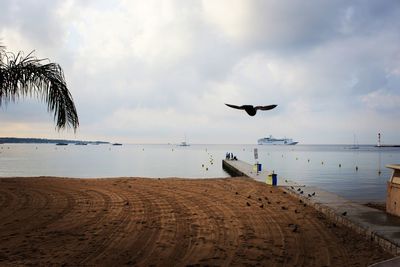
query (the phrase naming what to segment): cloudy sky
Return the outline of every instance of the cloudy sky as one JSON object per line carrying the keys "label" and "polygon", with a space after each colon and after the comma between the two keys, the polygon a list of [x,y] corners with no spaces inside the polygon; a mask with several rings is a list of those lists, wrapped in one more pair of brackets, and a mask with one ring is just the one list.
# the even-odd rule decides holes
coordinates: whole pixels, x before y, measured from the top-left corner
{"label": "cloudy sky", "polygon": [[[47,113],[46,105],[35,99],[28,99],[0,107],[0,136],[67,138],[132,143],[174,143],[182,141],[185,135],[190,143],[255,143],[258,138],[272,134],[277,137],[290,137],[305,144],[338,143],[352,143],[354,133],[359,143],[375,143],[377,133],[381,131],[384,143],[400,143],[400,2],[396,0],[370,1],[329,1],[203,0],[139,1],[17,0],[1,0],[0,37],[8,51],[17,52],[21,50],[27,53],[34,50],[37,57],[49,59],[61,65],[78,110],[81,126],[75,135],[72,130],[57,132],[51,114]],[[278,104],[277,108],[251,117],[240,111],[229,109],[223,103],[260,105]]]}

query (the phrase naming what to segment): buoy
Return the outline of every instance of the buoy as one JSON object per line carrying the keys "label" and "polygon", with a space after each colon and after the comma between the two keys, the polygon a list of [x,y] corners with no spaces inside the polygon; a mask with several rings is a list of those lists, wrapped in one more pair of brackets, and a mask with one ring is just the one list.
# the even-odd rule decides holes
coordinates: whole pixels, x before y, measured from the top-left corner
{"label": "buoy", "polygon": [[310,159],[308,159],[308,162],[310,162]]}
{"label": "buoy", "polygon": [[357,172],[358,170],[358,166],[357,165],[355,169],[356,169]]}
{"label": "buoy", "polygon": [[322,160],[321,164],[323,165],[324,163]]}
{"label": "buoy", "polygon": [[208,167],[207,166],[206,171],[208,171]]}
{"label": "buoy", "polygon": [[379,170],[378,173],[378,175],[381,175],[381,170]]}
{"label": "buoy", "polygon": [[204,164],[202,164],[202,167],[204,167]]}
{"label": "buoy", "polygon": [[297,156],[296,159],[297,160],[298,160]]}
{"label": "buoy", "polygon": [[341,164],[339,164],[339,167],[341,167]]}

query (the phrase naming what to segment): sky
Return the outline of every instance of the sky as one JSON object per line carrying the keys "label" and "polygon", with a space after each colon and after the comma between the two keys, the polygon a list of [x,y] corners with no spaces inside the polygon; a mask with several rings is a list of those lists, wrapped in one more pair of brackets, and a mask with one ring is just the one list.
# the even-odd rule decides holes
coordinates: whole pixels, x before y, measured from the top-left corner
{"label": "sky", "polygon": [[[7,51],[28,53],[34,50],[37,58],[46,58],[61,65],[78,111],[80,126],[76,133],[72,130],[56,131],[52,114],[47,112],[46,104],[37,99],[24,99],[0,107],[0,136],[55,138],[133,143],[178,143],[186,139],[189,143],[228,144],[252,144],[262,137],[268,136],[292,138],[302,144],[353,144],[355,135],[358,144],[376,144],[378,131],[382,134],[382,141],[387,144],[400,143],[400,2],[396,0],[370,1],[336,1],[214,0],[173,0],[169,1],[101,0],[0,0],[0,38]],[[278,104],[277,108],[250,117],[245,112],[228,108],[223,103],[261,105]]]}

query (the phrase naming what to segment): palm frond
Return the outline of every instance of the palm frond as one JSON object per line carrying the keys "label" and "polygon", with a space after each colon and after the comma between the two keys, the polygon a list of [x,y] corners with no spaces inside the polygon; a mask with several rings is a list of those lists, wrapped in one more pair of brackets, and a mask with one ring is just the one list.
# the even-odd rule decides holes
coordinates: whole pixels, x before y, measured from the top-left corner
{"label": "palm frond", "polygon": [[72,127],[75,132],[79,124],[76,108],[71,95],[67,87],[62,69],[57,63],[42,63],[47,60],[34,58],[31,53],[25,56],[20,51],[18,54],[6,53],[3,50],[3,60],[0,60],[0,106],[10,101],[14,102],[21,97],[31,96],[35,96],[41,99],[47,103],[48,112],[54,112],[54,117],[57,129],[62,129],[68,126]]}

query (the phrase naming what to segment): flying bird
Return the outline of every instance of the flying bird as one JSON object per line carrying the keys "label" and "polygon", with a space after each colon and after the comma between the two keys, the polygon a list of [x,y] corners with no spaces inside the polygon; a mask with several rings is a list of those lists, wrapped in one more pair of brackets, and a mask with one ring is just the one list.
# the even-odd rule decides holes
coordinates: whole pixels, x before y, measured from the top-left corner
{"label": "flying bird", "polygon": [[225,102],[225,106],[226,105],[229,107],[237,109],[244,110],[246,111],[248,115],[252,116],[256,115],[258,109],[259,110],[270,110],[276,107],[277,105],[258,106],[246,105],[238,106],[230,104],[226,104]]}

